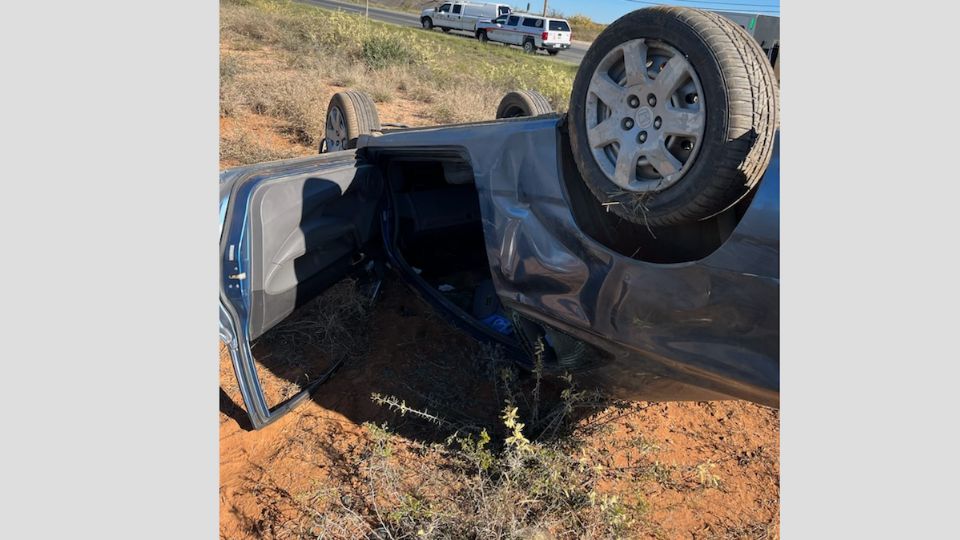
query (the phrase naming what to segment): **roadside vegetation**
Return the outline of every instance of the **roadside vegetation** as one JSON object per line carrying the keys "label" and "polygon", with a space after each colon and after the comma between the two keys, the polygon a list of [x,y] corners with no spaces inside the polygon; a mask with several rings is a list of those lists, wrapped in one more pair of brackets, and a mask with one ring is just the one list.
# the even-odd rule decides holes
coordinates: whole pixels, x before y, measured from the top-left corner
{"label": "roadside vegetation", "polygon": [[[220,70],[221,162],[228,166],[306,154],[318,147],[323,135],[326,105],[334,92],[352,87],[369,93],[379,106],[405,100],[422,105],[416,113],[419,124],[441,124],[492,119],[500,99],[508,90],[535,89],[545,95],[557,110],[565,110],[577,66],[545,58],[527,56],[517,49],[494,45],[483,46],[474,39],[371,21],[359,16],[278,0],[222,0],[221,5],[221,65]],[[387,113],[380,120],[392,121]],[[262,129],[253,132],[244,125]],[[264,137],[263,130],[274,132]],[[278,135],[282,141],[270,141]]]}
{"label": "roadside vegetation", "polygon": [[[465,411],[462,397],[446,403],[434,400],[435,410],[411,407],[401,398],[373,393],[371,400],[394,413],[394,421],[364,424],[367,443],[356,464],[357,472],[367,483],[350,506],[340,501],[313,524],[313,533],[325,530],[342,532],[347,537],[500,539],[505,538],[630,538],[654,529],[644,521],[648,505],[644,497],[630,490],[615,491],[601,486],[611,473],[588,455],[582,454],[582,437],[594,432],[606,417],[599,416],[574,430],[574,419],[606,409],[610,404],[598,394],[578,389],[573,379],[567,376],[551,396],[540,373],[521,381],[520,373],[495,350],[474,346],[466,359],[471,368],[488,375],[503,405],[496,419],[482,412],[474,416]],[[392,427],[412,420],[432,430],[439,443],[401,436]],[[608,415],[630,409],[628,403],[609,408]]]}
{"label": "roadside vegetation", "polygon": [[[270,402],[277,403],[339,358],[346,362],[312,399],[273,426],[257,432],[241,431],[239,411],[221,417],[221,536],[229,538],[440,539],[527,539],[632,538],[773,539],[778,537],[778,412],[741,402],[660,403],[612,401],[568,374],[546,374],[538,364],[531,374],[520,372],[498,349],[481,346],[438,316],[398,281],[388,280],[373,310],[354,282],[343,282],[259,341],[255,355],[265,360],[259,372]],[[228,360],[221,359],[221,383],[229,401],[241,403]]]}

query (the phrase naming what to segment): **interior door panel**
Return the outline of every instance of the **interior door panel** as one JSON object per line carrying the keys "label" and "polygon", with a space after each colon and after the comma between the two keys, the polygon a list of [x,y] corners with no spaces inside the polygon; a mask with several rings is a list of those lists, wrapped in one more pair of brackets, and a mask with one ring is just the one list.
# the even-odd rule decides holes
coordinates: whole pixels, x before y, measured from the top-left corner
{"label": "interior door panel", "polygon": [[345,275],[358,260],[360,252],[373,233],[380,174],[374,167],[366,166],[357,167],[350,165],[316,174],[304,174],[267,181],[256,187],[251,196],[250,227],[251,257],[250,272],[250,339],[256,338],[288,316],[295,308],[314,298]]}

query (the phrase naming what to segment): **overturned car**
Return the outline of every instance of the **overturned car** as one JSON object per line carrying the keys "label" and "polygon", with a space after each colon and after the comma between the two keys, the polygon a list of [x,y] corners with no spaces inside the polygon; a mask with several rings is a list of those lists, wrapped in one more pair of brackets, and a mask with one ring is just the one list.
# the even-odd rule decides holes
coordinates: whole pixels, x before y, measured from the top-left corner
{"label": "overturned car", "polygon": [[[659,7],[634,11],[612,24],[592,44],[576,76],[567,114],[555,114],[542,96],[530,91],[507,94],[494,121],[413,129],[384,129],[373,103],[361,92],[335,94],[327,111],[326,137],[320,155],[224,170],[220,175],[221,338],[228,346],[243,400],[254,427],[263,427],[305,398],[324,377],[273,409],[263,396],[250,343],[347,275],[366,273],[372,280],[392,269],[440,313],[477,338],[498,345],[521,366],[530,367],[536,349],[549,370],[578,372],[612,395],[634,399],[671,400],[740,398],[771,406],[779,404],[779,214],[778,91],[772,69],[756,42],[739,27],[718,15],[696,9]],[[456,300],[440,285],[460,283]],[[473,298],[462,302],[464,288]]]}

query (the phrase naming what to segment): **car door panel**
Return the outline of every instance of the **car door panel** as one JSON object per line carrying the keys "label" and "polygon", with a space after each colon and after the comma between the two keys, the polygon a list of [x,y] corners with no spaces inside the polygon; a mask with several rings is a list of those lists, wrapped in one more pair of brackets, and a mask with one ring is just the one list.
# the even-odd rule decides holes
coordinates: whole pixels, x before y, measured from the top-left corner
{"label": "car door panel", "polygon": [[298,395],[271,409],[261,389],[255,360],[251,351],[251,342],[282,321],[299,306],[314,298],[353,270],[363,257],[363,251],[376,233],[376,213],[382,181],[376,167],[357,166],[353,151],[349,151],[296,160],[263,164],[226,171],[221,176],[221,338],[228,346],[245,406],[255,428],[263,427],[289,409],[326,377],[320,376]]}
{"label": "car door panel", "polygon": [[458,30],[463,30],[463,4],[455,4],[451,10],[451,27]]}
{"label": "car door panel", "polygon": [[436,20],[434,24],[437,26],[450,28],[452,24],[451,21],[450,11],[452,6],[451,4],[442,4],[438,9],[435,15]]}
{"label": "car door panel", "polygon": [[352,166],[329,172],[320,177],[309,174],[263,183],[252,194],[251,217],[251,233],[252,251],[257,254],[251,261],[252,307],[250,323],[251,338],[255,338],[287,316],[297,307],[310,300],[340,278],[349,267],[351,260],[369,234],[373,220],[372,207],[364,204],[357,191],[348,189],[356,176],[364,177],[371,168],[358,170]]}
{"label": "car door panel", "polygon": [[[517,45],[521,43],[520,39],[519,25],[520,17],[511,16],[504,28],[503,34],[505,39],[503,41],[507,43]],[[509,23],[513,21],[513,25]]]}
{"label": "car door panel", "polygon": [[503,22],[498,22],[497,20],[493,20],[493,26],[488,31],[487,29],[488,38],[494,41],[503,42],[504,40]]}

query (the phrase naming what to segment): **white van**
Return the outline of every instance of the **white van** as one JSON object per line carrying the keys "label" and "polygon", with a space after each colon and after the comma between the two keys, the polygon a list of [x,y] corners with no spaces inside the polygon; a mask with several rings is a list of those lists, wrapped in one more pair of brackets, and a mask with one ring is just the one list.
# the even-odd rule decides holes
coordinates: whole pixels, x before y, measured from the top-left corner
{"label": "white van", "polygon": [[478,21],[488,21],[511,12],[509,4],[494,3],[458,2],[444,2],[435,8],[424,9],[421,14],[421,24],[424,29],[430,30],[435,27],[439,28],[446,32],[453,30],[460,30],[475,33]]}
{"label": "white van", "polygon": [[528,53],[534,53],[538,50],[544,50],[552,56],[557,54],[562,50],[570,48],[572,34],[570,24],[564,19],[515,12],[497,18],[491,21],[481,21],[478,25],[475,35],[482,42],[494,41],[511,45],[519,45]]}

